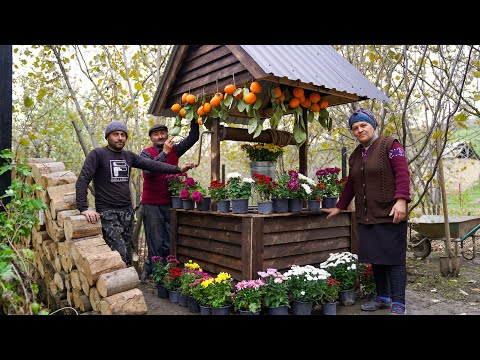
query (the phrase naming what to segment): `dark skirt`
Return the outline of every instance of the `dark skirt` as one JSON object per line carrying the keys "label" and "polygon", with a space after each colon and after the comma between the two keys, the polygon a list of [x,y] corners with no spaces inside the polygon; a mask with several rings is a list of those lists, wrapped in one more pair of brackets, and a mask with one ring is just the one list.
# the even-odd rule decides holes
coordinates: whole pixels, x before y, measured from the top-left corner
{"label": "dark skirt", "polygon": [[402,265],[406,263],[407,235],[407,220],[397,224],[391,223],[369,224],[358,224],[359,228],[358,257],[359,262],[370,264],[393,265]]}

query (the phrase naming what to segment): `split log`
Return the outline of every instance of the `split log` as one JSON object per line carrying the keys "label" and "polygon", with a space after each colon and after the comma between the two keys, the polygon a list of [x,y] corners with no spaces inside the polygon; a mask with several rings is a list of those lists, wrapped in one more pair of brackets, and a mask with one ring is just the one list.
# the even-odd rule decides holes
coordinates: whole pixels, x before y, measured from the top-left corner
{"label": "split log", "polygon": [[92,307],[88,296],[84,294],[82,294],[79,299],[79,309],[83,312],[92,310]]}
{"label": "split log", "polygon": [[79,273],[81,272],[77,269],[76,269],[70,272],[70,281],[73,289],[80,290],[82,289]]}
{"label": "split log", "polygon": [[73,209],[71,210],[67,210],[61,211],[57,213],[57,222],[59,226],[63,228],[64,226],[64,220],[74,215],[79,215],[80,213],[81,212],[77,209]]}
{"label": "split log", "polygon": [[54,281],[57,286],[60,290],[64,290],[65,288],[64,279],[65,281],[65,272],[60,272],[59,274],[57,271],[54,275]]}
{"label": "split log", "polygon": [[[62,268],[65,272],[70,273],[72,270],[74,266],[73,259],[69,256],[60,255],[60,259],[62,267]],[[58,243],[61,244],[63,243]]]}
{"label": "split log", "polygon": [[42,243],[43,252],[48,260],[52,261],[54,258],[53,254],[51,253],[50,244],[55,242],[54,241],[50,239],[48,240],[44,240]]}
{"label": "split log", "polygon": [[100,305],[101,297],[96,287],[92,287],[90,290],[89,298],[93,310],[99,312],[100,310]]}
{"label": "split log", "polygon": [[32,170],[32,176],[35,181],[37,184],[41,184],[41,176],[45,174],[56,172],[64,171],[65,169],[65,165],[61,162],[52,162],[48,163],[30,163],[29,165],[31,166]]}
{"label": "split log", "polygon": [[81,271],[79,273],[79,277],[82,291],[88,296],[90,291],[90,286],[87,278],[85,274]]}
{"label": "split log", "polygon": [[75,241],[67,240],[69,245],[70,250],[70,254],[78,269],[82,266],[84,259],[85,255],[107,252],[111,251],[110,247],[108,246],[102,236],[93,236],[95,237],[81,238],[75,239]]}
{"label": "split log", "polygon": [[57,186],[66,184],[75,183],[77,179],[76,175],[70,171],[61,171],[59,172],[55,172],[41,175],[40,180],[40,185],[45,189],[52,186]]}
{"label": "split log", "polygon": [[113,295],[109,297],[103,298],[100,302],[100,310],[102,315],[143,315],[147,314],[147,308],[143,294],[138,288],[130,290]]}
{"label": "split log", "polygon": [[72,183],[68,184],[56,186],[48,187],[47,186],[46,190],[50,199],[57,199],[61,198],[66,194],[73,193],[71,192],[76,192],[76,184]]}
{"label": "split log", "polygon": [[83,292],[76,289],[73,289],[72,291],[73,307],[80,309],[80,305],[81,301],[80,298],[83,294],[84,296]]}
{"label": "split log", "polygon": [[99,276],[106,273],[116,270],[125,268],[126,266],[125,262],[122,259],[118,251],[112,251],[96,254],[86,255],[83,262],[82,266],[77,266],[85,275],[87,279],[90,286],[94,285],[97,281]]}
{"label": "split log", "polygon": [[133,266],[127,268],[107,273],[100,275],[96,283],[96,287],[99,293],[102,297],[106,297],[135,288],[139,285],[139,277],[137,272]]}
{"label": "split log", "polygon": [[37,251],[36,253],[35,251],[35,259],[36,267],[40,274],[43,279],[45,275],[45,273],[44,266],[41,253]]}
{"label": "split log", "polygon": [[59,255],[66,257],[70,257],[69,248],[68,244],[65,242],[59,242],[58,245],[58,251]]}
{"label": "split log", "polygon": [[75,192],[68,192],[70,193],[65,193],[62,197],[55,199],[51,199],[50,204],[50,210],[52,218],[52,219],[56,219],[57,214],[59,211],[66,210],[76,209],[76,199]]}
{"label": "split log", "polygon": [[43,241],[48,239],[51,240],[46,230],[40,231],[36,230],[32,230],[32,236],[35,232],[35,239],[34,241],[38,244],[42,244]]}
{"label": "split log", "polygon": [[30,167],[34,164],[43,163],[50,163],[55,162],[55,160],[51,158],[27,158],[27,163]]}
{"label": "split log", "polygon": [[82,238],[90,236],[102,234],[101,221],[96,222],[98,223],[93,224],[87,221],[86,217],[83,215],[74,215],[64,221],[64,225],[65,237],[68,240],[76,238]]}
{"label": "split log", "polygon": [[61,272],[63,268],[62,267],[61,259],[60,255],[57,254],[53,262],[54,267],[56,271],[57,272]]}
{"label": "split log", "polygon": [[70,278],[70,274],[68,273],[64,273],[64,282],[65,288],[67,291],[71,291],[72,288]]}
{"label": "split log", "polygon": [[70,304],[68,305],[72,307],[74,306],[73,299],[73,295],[72,290],[67,290],[67,303]]}

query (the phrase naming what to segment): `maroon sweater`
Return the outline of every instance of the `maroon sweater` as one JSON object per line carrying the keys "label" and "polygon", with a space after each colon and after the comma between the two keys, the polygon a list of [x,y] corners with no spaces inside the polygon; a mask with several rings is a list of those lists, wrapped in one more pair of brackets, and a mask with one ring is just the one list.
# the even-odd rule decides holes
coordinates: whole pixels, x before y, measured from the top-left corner
{"label": "maroon sweater", "polygon": [[[402,198],[410,202],[410,190],[409,192],[410,179],[406,156],[404,151],[398,140],[389,139],[388,143],[391,143],[389,150],[377,148],[381,144],[381,140],[386,137],[380,136],[372,145],[366,153],[362,153],[363,145],[359,145],[351,155],[351,162],[354,158],[358,162],[353,166],[360,166],[362,171],[364,166],[367,172],[359,172],[365,175],[357,177],[353,177],[351,167],[349,174],[344,190],[337,204],[338,208],[345,210],[352,199],[356,197],[356,202],[357,222],[365,223],[392,222],[392,217],[387,216],[396,199]],[[388,159],[384,164],[385,168],[381,169],[380,155],[383,151],[387,151]],[[393,179],[392,182],[385,183],[381,187],[382,181],[378,174],[383,174],[386,172],[388,180]],[[372,178],[367,174],[372,173]],[[370,206],[363,206],[368,203]],[[383,207],[378,207],[380,203]]]}
{"label": "maroon sweater", "polygon": [[[168,187],[168,182],[165,174],[159,173],[153,173],[149,174],[145,172],[142,172],[144,183],[143,181],[142,204],[157,205],[170,205],[171,197]],[[179,157],[174,146],[167,156],[164,162],[173,165],[178,165]],[[158,150],[154,147],[150,147],[145,149],[151,156],[153,158],[157,157],[159,154]]]}

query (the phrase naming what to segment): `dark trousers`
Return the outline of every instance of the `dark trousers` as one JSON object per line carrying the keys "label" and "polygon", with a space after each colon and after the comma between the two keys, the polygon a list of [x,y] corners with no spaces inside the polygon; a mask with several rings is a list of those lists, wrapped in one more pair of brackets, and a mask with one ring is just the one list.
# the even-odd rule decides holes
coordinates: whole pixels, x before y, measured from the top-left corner
{"label": "dark trousers", "polygon": [[115,250],[119,252],[123,261],[125,262],[127,266],[131,266],[132,256],[132,236],[134,224],[134,209],[124,209],[120,210],[112,209],[100,212],[103,236],[106,242],[112,250]]}
{"label": "dark trousers", "polygon": [[393,302],[397,302],[405,304],[406,275],[406,265],[384,265],[372,264],[373,275],[375,279],[377,296],[386,297],[390,297]]}
{"label": "dark trousers", "polygon": [[170,205],[153,205],[143,204],[142,215],[146,241],[148,249],[148,256],[145,262],[144,270],[148,275],[151,274],[153,269],[151,265],[152,263],[151,258],[154,256],[159,256],[166,259],[170,252]]}

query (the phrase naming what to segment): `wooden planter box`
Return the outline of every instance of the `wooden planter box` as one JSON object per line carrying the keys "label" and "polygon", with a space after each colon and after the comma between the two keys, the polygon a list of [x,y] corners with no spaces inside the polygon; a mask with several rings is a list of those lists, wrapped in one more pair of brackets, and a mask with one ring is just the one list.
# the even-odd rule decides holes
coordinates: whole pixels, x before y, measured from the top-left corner
{"label": "wooden planter box", "polygon": [[170,231],[171,253],[175,255],[180,262],[191,260],[198,263],[203,270],[215,275],[222,271],[230,273],[235,280],[252,279],[258,278],[257,272],[271,268],[275,268],[282,272],[294,264],[302,266],[309,264],[316,266],[325,261],[331,252],[355,251],[356,245],[356,226],[352,226],[353,212],[347,211],[327,220],[326,213],[317,213],[307,212],[263,215],[254,213],[244,214],[229,214],[212,211],[204,211],[172,209]]}

